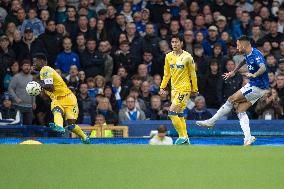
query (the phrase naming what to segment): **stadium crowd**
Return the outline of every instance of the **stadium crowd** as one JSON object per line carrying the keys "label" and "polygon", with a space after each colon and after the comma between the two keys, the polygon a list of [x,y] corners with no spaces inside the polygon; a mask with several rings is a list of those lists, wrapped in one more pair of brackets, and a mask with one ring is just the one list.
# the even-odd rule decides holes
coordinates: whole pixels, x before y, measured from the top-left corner
{"label": "stadium crowd", "polygon": [[[230,95],[247,83],[248,79],[242,75],[248,70],[244,66],[238,74],[226,81],[222,79],[222,73],[232,71],[244,57],[237,53],[235,40],[242,35],[247,35],[251,37],[253,46],[259,49],[266,57],[271,89],[269,93],[250,109],[249,116],[255,119],[283,119],[284,83],[284,40],[283,36],[284,18],[284,6],[281,0],[197,0],[59,0],[55,1],[39,0],[1,0],[0,5],[0,88],[2,97],[1,119],[11,119],[18,120],[20,110],[24,124],[34,124],[45,125],[52,120],[49,98],[43,93],[36,97],[30,97],[25,91],[25,85],[37,75],[32,70],[32,59],[37,54],[43,54],[47,57],[48,65],[54,68],[64,79],[69,87],[77,96],[79,108],[79,116],[78,123],[87,124],[94,124],[97,116],[103,115],[108,124],[116,124],[120,121],[127,120],[161,120],[168,119],[167,114],[170,103],[170,87],[167,94],[160,96],[158,92],[163,74],[164,56],[171,51],[170,43],[171,35],[176,34],[184,35],[184,49],[192,54],[195,61],[200,95],[190,101],[185,112],[188,119],[195,120],[207,119],[221,106]],[[237,119],[236,115],[233,114],[223,119]]]}

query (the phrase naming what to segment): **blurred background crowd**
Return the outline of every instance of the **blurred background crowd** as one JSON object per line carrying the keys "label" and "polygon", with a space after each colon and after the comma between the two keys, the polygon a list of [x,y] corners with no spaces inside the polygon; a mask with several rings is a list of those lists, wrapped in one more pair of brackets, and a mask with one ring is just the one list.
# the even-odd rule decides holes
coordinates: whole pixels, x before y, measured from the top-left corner
{"label": "blurred background crowd", "polygon": [[[247,72],[246,66],[242,68],[238,74],[226,81],[222,79],[222,73],[232,71],[244,57],[236,52],[236,39],[242,35],[247,35],[251,38],[253,46],[261,51],[266,58],[269,74],[270,92],[249,110],[249,116],[253,119],[283,119],[284,81],[284,40],[283,36],[284,18],[284,7],[281,0],[158,0],[21,0],[0,0],[0,90],[2,97],[2,104],[0,112],[0,119],[10,120],[9,124],[31,124],[44,125],[53,120],[50,110],[50,99],[43,93],[35,98],[28,96],[25,90],[26,84],[33,79],[32,70],[32,60],[34,55],[40,53],[45,54],[48,60],[48,65],[54,68],[64,79],[69,87],[77,96],[80,111],[78,123],[85,124],[94,124],[101,121],[110,124],[116,124],[124,120],[161,120],[168,119],[167,112],[170,105],[170,86],[167,95],[159,96],[158,91],[163,75],[164,56],[171,51],[170,39],[172,34],[181,34],[184,38],[184,50],[192,54],[195,61],[200,95],[190,101],[184,113],[189,120],[208,119],[225,102],[228,97],[247,83],[248,79],[242,75]],[[238,119],[233,113],[223,119]]]}

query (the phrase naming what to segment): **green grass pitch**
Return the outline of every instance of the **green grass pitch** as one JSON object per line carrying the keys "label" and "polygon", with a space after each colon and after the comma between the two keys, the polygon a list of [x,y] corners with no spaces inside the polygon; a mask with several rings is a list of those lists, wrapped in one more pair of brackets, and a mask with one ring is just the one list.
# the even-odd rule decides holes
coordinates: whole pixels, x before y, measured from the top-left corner
{"label": "green grass pitch", "polygon": [[0,189],[7,189],[106,189],[164,189],[168,188],[173,189],[246,189],[284,189],[284,147],[264,147],[257,146],[251,147],[229,146],[158,146],[133,145],[0,145]]}

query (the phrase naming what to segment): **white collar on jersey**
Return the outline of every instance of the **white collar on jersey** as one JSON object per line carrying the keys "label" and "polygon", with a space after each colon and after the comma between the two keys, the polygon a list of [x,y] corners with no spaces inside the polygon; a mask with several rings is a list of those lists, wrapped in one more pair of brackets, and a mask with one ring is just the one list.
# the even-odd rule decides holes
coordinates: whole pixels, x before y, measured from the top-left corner
{"label": "white collar on jersey", "polygon": [[250,56],[252,54],[253,50],[253,48],[251,48],[251,52],[247,55],[245,56]]}

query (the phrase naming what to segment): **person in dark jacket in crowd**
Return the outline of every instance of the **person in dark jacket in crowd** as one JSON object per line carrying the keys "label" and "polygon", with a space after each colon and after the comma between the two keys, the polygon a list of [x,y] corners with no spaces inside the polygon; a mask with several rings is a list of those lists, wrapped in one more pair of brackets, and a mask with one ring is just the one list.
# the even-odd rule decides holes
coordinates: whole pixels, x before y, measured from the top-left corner
{"label": "person in dark jacket in crowd", "polygon": [[[117,124],[118,122],[118,118],[117,113],[113,112],[112,109],[109,99],[107,97],[103,97],[99,99],[97,109],[94,111],[92,111],[92,120],[95,120],[96,115],[100,114],[104,116],[107,124]],[[93,122],[92,124],[94,125],[95,123]]]}
{"label": "person in dark jacket in crowd", "polygon": [[78,28],[78,23],[76,17],[76,7],[72,6],[68,6],[67,9],[67,17],[64,23],[65,28],[68,33],[69,33],[72,40],[73,41],[75,41]]}
{"label": "person in dark jacket in crowd", "polygon": [[94,77],[98,75],[100,75],[104,76],[105,58],[104,60],[103,54],[96,50],[96,43],[95,39],[88,39],[87,42],[85,51],[84,51],[81,53],[80,54],[81,66],[84,71],[85,71],[87,79],[89,77]]}
{"label": "person in dark jacket in crowd", "polygon": [[145,112],[146,119],[155,120],[165,120],[169,119],[167,117],[167,111],[163,111],[162,107],[161,106],[161,97],[157,95],[155,95],[151,97],[151,103],[150,107],[147,108]]}
{"label": "person in dark jacket in crowd", "polygon": [[15,43],[14,50],[15,51],[17,60],[20,62],[24,59],[30,59],[30,60],[38,53],[42,53],[46,55],[47,55],[47,52],[45,48],[42,44],[40,40],[33,35],[33,31],[31,27],[30,29],[29,27],[24,30],[24,35],[21,41],[17,43]]}
{"label": "person in dark jacket in crowd", "polygon": [[48,20],[47,22],[47,26],[44,33],[39,36],[39,39],[42,43],[47,52],[48,65],[54,68],[55,67],[54,63],[55,63],[56,56],[59,54],[62,49],[62,36],[56,32],[56,28],[55,21],[51,20]]}
{"label": "person in dark jacket in crowd", "polygon": [[152,23],[148,23],[147,25],[146,23],[146,34],[143,39],[142,42],[142,49],[146,49],[150,50],[153,54],[154,56],[158,55],[159,51],[159,41],[160,41],[159,37],[156,36],[154,29],[154,25]]}
{"label": "person in dark jacket in crowd", "polygon": [[[219,82],[217,86],[218,100],[218,101],[222,103],[222,104],[225,103],[226,99],[233,94],[239,89],[242,87],[243,79],[242,75],[241,75],[237,72],[234,76],[226,80],[219,80]],[[234,61],[232,60],[227,60],[226,67],[227,72],[230,72],[234,70],[236,66]]]}
{"label": "person in dark jacket in crowd", "polygon": [[192,120],[203,120],[208,119],[212,117],[212,114],[206,109],[206,105],[205,98],[202,96],[197,96],[194,101],[195,103],[195,105],[193,109],[189,111],[187,119]]}
{"label": "person in dark jacket in crowd", "polygon": [[200,92],[205,98],[207,105],[208,108],[215,108],[215,109],[219,108],[220,104],[217,97],[217,87],[216,87],[220,81],[221,77],[218,71],[218,64],[216,60],[212,59],[210,62],[210,65],[208,74],[205,75],[200,82],[201,84],[200,83],[201,89],[200,87]]}

